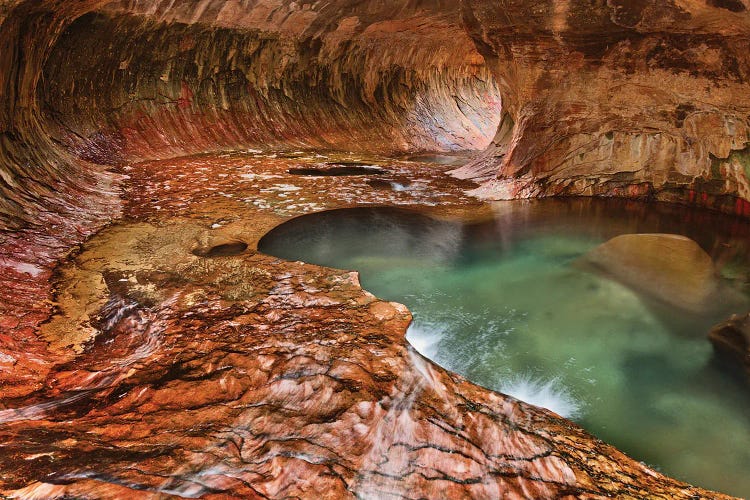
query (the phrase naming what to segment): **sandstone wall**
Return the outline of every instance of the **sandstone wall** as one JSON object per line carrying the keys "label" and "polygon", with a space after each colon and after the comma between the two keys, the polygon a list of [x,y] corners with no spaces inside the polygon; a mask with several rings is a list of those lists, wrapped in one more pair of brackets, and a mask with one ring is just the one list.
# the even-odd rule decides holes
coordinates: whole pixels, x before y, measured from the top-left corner
{"label": "sandstone wall", "polygon": [[483,0],[466,0],[462,5],[465,24],[500,84],[506,122],[482,159],[460,171],[458,175],[489,180],[477,193],[495,199],[559,195],[596,195],[638,197],[697,204],[750,216],[750,140],[747,133],[750,126],[750,4],[745,0],[699,1],[695,0],[521,1],[490,2]]}
{"label": "sandstone wall", "polygon": [[87,196],[101,183],[94,165],[228,148],[268,146],[287,148],[318,147],[388,152],[485,148],[493,134],[495,139],[480,159],[457,174],[486,182],[476,193],[493,199],[558,195],[597,195],[648,198],[697,204],[750,216],[750,155],[748,133],[750,126],[750,17],[747,0],[523,1],[490,2],[485,0],[443,1],[389,0],[384,2],[259,0],[251,1],[69,1],[9,0],[1,5],[0,141],[0,212],[5,226],[18,226]]}
{"label": "sandstone wall", "polygon": [[246,2],[30,2],[5,3],[2,13],[2,99],[0,162],[3,180],[0,213],[6,226],[35,220],[40,212],[68,192],[97,184],[86,177],[99,166],[229,148],[323,148],[382,152],[443,151],[484,148],[490,141],[499,119],[500,99],[493,77],[461,24],[456,2],[395,1],[368,3],[341,0],[333,2],[250,1]]}

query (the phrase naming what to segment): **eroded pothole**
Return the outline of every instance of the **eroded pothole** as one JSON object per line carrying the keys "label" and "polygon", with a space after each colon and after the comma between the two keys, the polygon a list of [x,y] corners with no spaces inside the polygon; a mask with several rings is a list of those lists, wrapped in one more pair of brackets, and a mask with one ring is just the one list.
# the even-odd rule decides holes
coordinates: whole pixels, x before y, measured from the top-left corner
{"label": "eroded pothole", "polygon": [[192,252],[195,256],[210,258],[236,256],[245,252],[248,248],[248,244],[240,241],[235,241],[211,246],[194,248]]}
{"label": "eroded pothole", "polygon": [[358,162],[331,162],[320,166],[310,167],[301,167],[289,168],[288,174],[303,176],[358,176],[387,174],[388,171],[376,165],[372,165]]}

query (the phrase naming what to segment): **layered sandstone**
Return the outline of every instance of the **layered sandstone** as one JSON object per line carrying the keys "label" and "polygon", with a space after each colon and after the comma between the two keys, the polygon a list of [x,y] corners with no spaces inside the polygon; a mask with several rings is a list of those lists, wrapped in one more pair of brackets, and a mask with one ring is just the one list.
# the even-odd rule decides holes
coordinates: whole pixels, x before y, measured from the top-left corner
{"label": "layered sandstone", "polygon": [[[287,173],[291,165],[310,164],[311,160],[276,158],[269,154],[234,154],[149,162],[129,169],[127,220],[101,231],[60,269],[56,299],[60,310],[40,331],[55,350],[41,388],[23,397],[4,398],[0,416],[0,494],[15,498],[285,498],[521,498],[599,497],[727,498],[668,478],[630,458],[557,415],[476,386],[420,357],[403,338],[411,316],[403,306],[379,300],[361,289],[356,274],[268,257],[255,251],[257,239],[279,223],[303,212],[386,200],[382,190],[368,189],[367,178],[303,177]],[[391,192],[389,202],[421,210],[440,201],[436,216],[449,217],[483,209],[460,193],[464,185],[447,180],[430,165],[388,161],[388,171],[408,176],[428,189]],[[445,231],[429,231],[423,244],[442,245]],[[211,252],[234,244],[232,252]]]}
{"label": "layered sandstone", "polygon": [[476,194],[495,199],[563,195],[621,196],[696,204],[746,216],[750,214],[750,137],[750,88],[750,4],[746,1],[659,0],[590,2],[565,0],[557,2],[516,0],[498,3],[481,0],[466,0],[462,8],[465,24],[499,84],[503,102],[503,119],[493,144],[479,161],[457,172],[460,176],[488,181]]}

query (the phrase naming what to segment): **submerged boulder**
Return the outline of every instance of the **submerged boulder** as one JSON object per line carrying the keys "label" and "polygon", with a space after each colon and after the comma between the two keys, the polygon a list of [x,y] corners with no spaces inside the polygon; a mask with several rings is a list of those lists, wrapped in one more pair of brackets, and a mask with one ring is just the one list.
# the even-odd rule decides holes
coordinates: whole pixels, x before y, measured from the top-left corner
{"label": "submerged boulder", "polygon": [[711,257],[694,241],[686,237],[672,234],[627,234],[613,238],[588,253],[583,259],[583,263],[589,265],[598,271],[637,291],[682,309],[699,312],[710,308],[720,290],[720,281]]}
{"label": "submerged boulder", "polygon": [[750,313],[742,315],[733,315],[730,319],[715,326],[709,333],[709,338],[713,345],[715,352],[721,357],[737,364],[745,370],[746,374],[750,377]]}

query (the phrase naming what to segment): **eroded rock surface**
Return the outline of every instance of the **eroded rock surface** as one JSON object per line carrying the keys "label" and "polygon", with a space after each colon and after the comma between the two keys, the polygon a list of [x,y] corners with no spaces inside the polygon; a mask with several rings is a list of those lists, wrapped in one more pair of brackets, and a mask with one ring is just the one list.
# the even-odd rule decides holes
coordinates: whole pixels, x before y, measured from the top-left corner
{"label": "eroded rock surface", "polygon": [[[385,204],[444,205],[447,213],[483,209],[461,194],[468,184],[435,183],[422,165],[388,169],[411,180],[408,190],[375,191],[362,180],[301,186],[284,172],[299,166],[275,157],[164,159],[215,150],[325,148],[388,153],[483,148],[496,136],[483,160],[463,172],[472,179],[500,177],[480,191],[489,197],[601,194],[685,201],[750,215],[747,179],[748,15],[743,2],[524,2],[388,0],[384,2],[260,0],[256,1],[8,0],[0,3],[0,228],[1,267],[0,350],[0,492],[19,498],[239,497],[444,496],[721,498],[665,477],[632,460],[556,416],[466,383],[417,357],[402,340],[409,313],[363,292],[352,275],[273,259],[254,252],[253,242],[273,225],[300,213],[377,201]],[[52,279],[56,261],[120,214],[119,181],[128,181],[128,222],[95,235]],[[210,257],[213,247],[248,243],[241,253],[238,246]],[[222,243],[212,246],[209,231],[218,231]]]}
{"label": "eroded rock surface", "polygon": [[80,198],[70,192],[97,186],[96,166],[238,147],[321,147],[383,152],[488,148],[482,158],[459,174],[488,182],[476,193],[492,198],[568,195],[604,195],[679,201],[750,216],[749,145],[750,12],[745,1],[660,0],[599,2],[516,0],[500,3],[483,0],[443,1],[390,0],[373,4],[348,0],[297,2],[291,0],[175,2],[128,0],[48,1],[17,0],[4,2],[0,12],[2,56],[0,127],[4,185],[1,211],[5,226],[26,224],[50,207],[58,211]]}
{"label": "eroded rock surface", "polygon": [[458,172],[461,176],[490,180],[476,193],[494,199],[559,195],[600,195],[655,199],[701,205],[747,216],[750,212],[749,156],[750,104],[748,84],[750,73],[750,5],[746,1],[708,2],[701,0],[663,0],[590,2],[581,0],[543,1],[512,0],[501,2],[466,0],[462,8],[464,20],[501,89],[504,116],[492,145],[481,160]]}
{"label": "eroded rock surface", "polygon": [[[648,495],[676,498],[722,498],[667,478],[630,459],[556,415],[475,386],[421,358],[403,339],[411,315],[403,306],[378,300],[360,288],[356,274],[281,260],[255,252],[255,244],[269,229],[314,204],[317,210],[383,199],[383,192],[369,186],[367,177],[307,178],[287,174],[290,167],[312,161],[237,154],[146,163],[129,170],[128,221],[100,231],[61,270],[58,293],[78,300],[59,300],[60,312],[42,330],[59,350],[40,389],[22,398],[4,398],[0,416],[0,492],[16,498],[114,498],[167,495],[210,498],[347,497],[555,498],[563,496],[639,498]],[[443,215],[481,209],[460,194],[465,185],[440,180],[435,166],[391,161],[387,169],[426,188],[390,193],[392,203],[419,208],[441,199]],[[211,257],[193,249],[246,241],[251,247],[240,254]]]}

